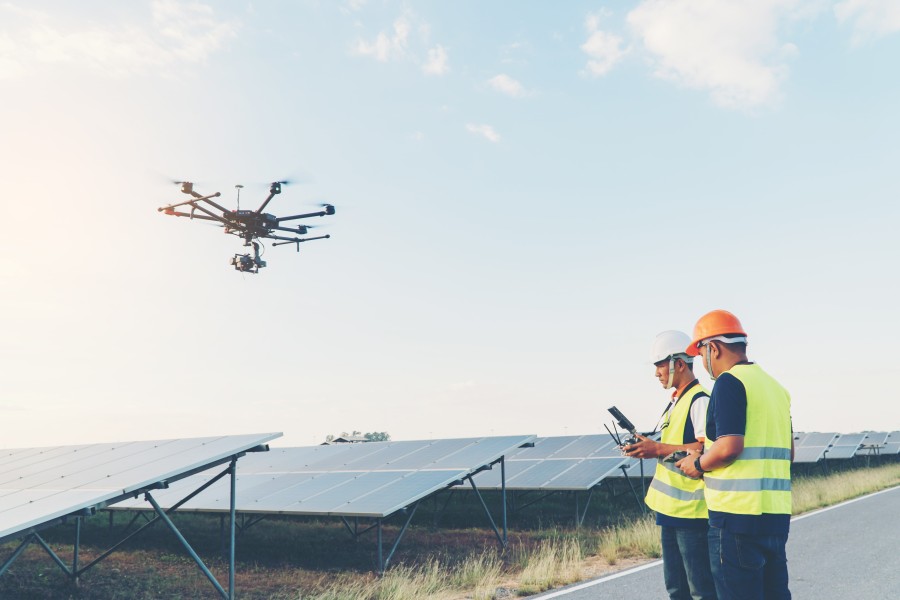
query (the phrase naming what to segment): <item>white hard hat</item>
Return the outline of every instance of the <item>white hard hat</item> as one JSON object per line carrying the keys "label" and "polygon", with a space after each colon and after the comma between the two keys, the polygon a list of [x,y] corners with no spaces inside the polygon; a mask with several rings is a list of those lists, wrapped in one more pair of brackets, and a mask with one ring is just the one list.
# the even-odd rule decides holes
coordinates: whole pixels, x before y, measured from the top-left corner
{"label": "white hard hat", "polygon": [[669,330],[661,333],[657,335],[653,343],[651,353],[651,362],[655,364],[671,358],[680,358],[689,363],[692,362],[692,358],[686,354],[686,348],[691,344],[691,338],[685,333],[681,331]]}

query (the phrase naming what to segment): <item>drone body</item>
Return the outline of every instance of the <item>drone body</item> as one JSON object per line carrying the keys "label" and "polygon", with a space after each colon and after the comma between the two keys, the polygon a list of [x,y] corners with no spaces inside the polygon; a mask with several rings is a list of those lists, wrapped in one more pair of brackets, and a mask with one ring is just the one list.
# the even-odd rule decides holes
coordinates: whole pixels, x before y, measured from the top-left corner
{"label": "drone body", "polygon": [[[244,246],[253,247],[253,254],[235,254],[231,261],[235,269],[242,272],[258,273],[259,269],[266,266],[266,262],[260,259],[258,240],[264,238],[276,240],[272,245],[296,244],[298,252],[300,243],[320,239],[329,239],[330,235],[302,238],[296,236],[308,234],[309,225],[298,225],[290,227],[282,225],[288,221],[336,214],[334,205],[324,204],[322,211],[279,217],[263,211],[274,196],[281,193],[281,185],[287,182],[273,182],[270,186],[269,195],[257,210],[229,210],[212,200],[222,195],[218,192],[205,197],[194,190],[192,182],[175,182],[180,184],[182,193],[190,195],[193,199],[159,208],[158,211],[173,216],[212,221],[223,227],[226,234],[232,234],[244,239]],[[190,212],[176,210],[176,208],[190,206]],[[238,195],[243,186],[238,185]],[[280,232],[285,232],[295,237],[290,237]]]}

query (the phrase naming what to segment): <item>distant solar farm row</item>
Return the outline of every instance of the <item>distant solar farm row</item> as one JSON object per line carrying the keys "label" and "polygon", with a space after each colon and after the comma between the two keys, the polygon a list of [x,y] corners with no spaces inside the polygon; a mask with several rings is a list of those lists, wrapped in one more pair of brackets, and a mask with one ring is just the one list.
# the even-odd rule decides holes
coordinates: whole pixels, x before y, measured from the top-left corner
{"label": "distant solar farm row", "polygon": [[816,432],[804,433],[795,433],[794,437],[795,453],[794,462],[799,464],[808,463],[815,463],[825,460],[845,460],[860,456],[897,456],[900,452],[900,430],[890,432],[871,432],[844,434],[834,432],[820,433]]}

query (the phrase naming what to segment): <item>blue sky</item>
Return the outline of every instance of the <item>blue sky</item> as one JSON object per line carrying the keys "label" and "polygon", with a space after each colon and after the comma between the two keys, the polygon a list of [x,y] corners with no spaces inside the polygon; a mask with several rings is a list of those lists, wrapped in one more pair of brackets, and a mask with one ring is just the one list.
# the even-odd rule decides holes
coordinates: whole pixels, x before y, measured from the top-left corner
{"label": "blue sky", "polygon": [[[0,5],[0,75],[5,266],[1,271],[0,441],[13,446],[284,430],[286,443],[300,446],[346,430],[389,431],[395,439],[526,433],[549,435],[600,432],[613,403],[642,427],[652,427],[666,399],[646,361],[655,333],[674,328],[688,331],[703,312],[720,307],[738,314],[751,336],[750,354],[791,390],[796,430],[900,429],[896,397],[898,211],[900,8],[890,0],[539,2],[163,2],[126,3],[6,2]],[[222,192],[225,205],[234,204],[234,184],[243,184],[242,207],[262,202],[269,180],[297,179],[268,206],[274,214],[294,214],[326,200],[339,209],[319,230],[331,240],[265,251],[269,266],[256,276],[237,274],[227,263],[241,241],[209,226],[161,216],[155,208],[182,199],[171,179],[191,179],[201,193]]]}

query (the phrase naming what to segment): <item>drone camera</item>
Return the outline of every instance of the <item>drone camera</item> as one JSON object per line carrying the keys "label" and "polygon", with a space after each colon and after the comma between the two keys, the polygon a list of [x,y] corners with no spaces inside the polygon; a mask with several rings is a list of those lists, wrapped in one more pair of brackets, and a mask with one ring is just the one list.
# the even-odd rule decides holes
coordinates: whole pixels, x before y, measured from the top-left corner
{"label": "drone camera", "polygon": [[266,261],[255,259],[248,254],[235,254],[230,264],[234,266],[235,270],[242,272],[250,272],[254,273],[258,272],[258,269],[266,266]]}

